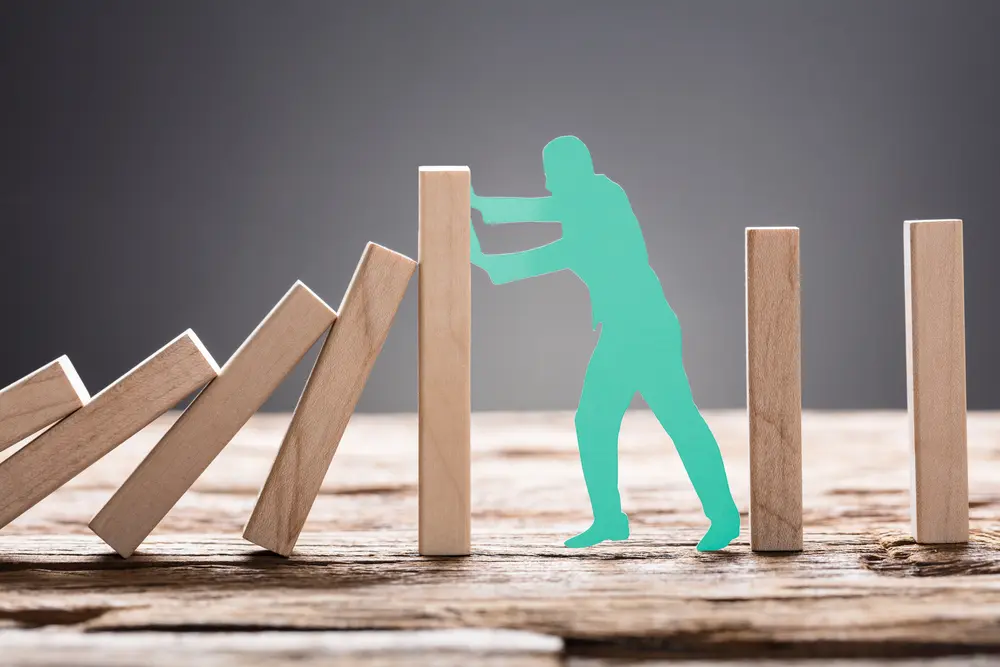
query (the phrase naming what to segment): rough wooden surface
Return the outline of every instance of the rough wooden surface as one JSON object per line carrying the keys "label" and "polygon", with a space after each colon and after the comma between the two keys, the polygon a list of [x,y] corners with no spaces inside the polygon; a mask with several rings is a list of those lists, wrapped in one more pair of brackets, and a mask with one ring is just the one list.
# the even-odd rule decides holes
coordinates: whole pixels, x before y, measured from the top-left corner
{"label": "rough wooden surface", "polygon": [[[803,424],[804,551],[793,554],[753,554],[744,536],[723,553],[699,554],[693,547],[707,525],[676,455],[651,415],[639,410],[626,415],[621,441],[623,503],[632,517],[633,539],[586,550],[566,550],[560,542],[589,521],[570,414],[474,414],[472,555],[467,558],[421,558],[417,553],[417,432],[415,416],[354,416],[291,560],[270,554],[240,539],[240,531],[289,421],[287,415],[254,416],[131,560],[122,560],[86,529],[86,522],[171,424],[161,418],[0,532],[0,641],[6,665],[64,664],[136,664],[135,651],[145,651],[150,664],[265,664],[294,659],[311,666],[335,656],[345,664],[471,664],[482,658],[494,664],[625,664],[642,659],[684,658],[700,665],[727,658],[767,657],[784,661],[824,655],[873,665],[886,656],[906,658],[901,664],[986,664],[1000,654],[1000,500],[1000,414],[972,414],[968,418],[972,537],[969,545],[921,546],[908,537],[908,433],[906,413],[805,413]],[[741,411],[707,414],[727,458],[738,504],[747,509],[746,415]],[[471,631],[514,630],[518,635],[466,634]]]}

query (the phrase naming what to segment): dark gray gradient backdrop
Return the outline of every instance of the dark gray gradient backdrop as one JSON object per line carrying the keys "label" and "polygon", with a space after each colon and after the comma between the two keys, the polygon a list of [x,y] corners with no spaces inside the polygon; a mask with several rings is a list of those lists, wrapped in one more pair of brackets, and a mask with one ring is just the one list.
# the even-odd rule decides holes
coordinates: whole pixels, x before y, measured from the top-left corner
{"label": "dark gray gradient backdrop", "polygon": [[[813,408],[897,408],[905,406],[902,233],[904,219],[961,217],[965,226],[969,400],[973,408],[998,408],[1000,233],[1000,2],[896,0],[567,1],[163,2],[0,2],[0,351],[0,386],[61,354],[68,353],[95,392],[187,327],[195,329],[222,364],[297,277],[336,306],[369,239],[415,257],[417,246],[417,167],[468,163],[480,194],[544,195],[540,155],[546,140],[575,133],[591,145],[597,169],[624,185],[645,231],[654,266],[684,327],[687,369],[702,407],[737,407],[745,404],[743,242],[745,226],[794,225],[802,227],[804,404]],[[570,408],[575,404],[593,343],[587,293],[569,273],[496,288],[477,270],[474,274],[473,403],[476,409]],[[416,279],[361,400],[365,411],[408,411],[416,409]],[[558,227],[516,226],[481,231],[486,251],[510,250],[556,237]],[[282,386],[269,408],[293,407],[312,358]]]}

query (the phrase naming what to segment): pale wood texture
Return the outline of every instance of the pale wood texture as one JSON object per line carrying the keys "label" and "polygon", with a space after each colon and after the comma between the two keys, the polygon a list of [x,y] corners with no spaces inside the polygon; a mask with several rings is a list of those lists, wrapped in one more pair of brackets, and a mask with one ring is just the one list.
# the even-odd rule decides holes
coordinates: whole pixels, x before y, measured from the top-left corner
{"label": "pale wood texture", "polygon": [[419,550],[424,555],[466,555],[470,553],[471,510],[470,499],[470,434],[471,388],[470,364],[471,344],[470,193],[470,173],[467,167],[423,167],[419,174],[419,474]]}
{"label": "pale wood texture", "polygon": [[393,320],[416,266],[414,260],[370,242],[365,250],[341,304],[338,318],[321,350],[275,460],[244,530],[244,539],[284,556],[290,555],[317,495],[372,368],[387,336]]}
{"label": "pale wood texture", "polygon": [[25,445],[0,465],[0,528],[7,524],[111,451],[180,401],[216,376],[218,367],[192,331],[188,330],[94,397],[85,405]]}
{"label": "pale wood texture", "polygon": [[[892,665],[924,665],[931,656],[948,656],[948,666],[1000,656],[1000,500],[1000,413],[970,413],[969,438],[972,539],[968,545],[921,546],[909,538],[909,450],[906,412],[804,413],[802,424],[807,532],[804,552],[786,554],[752,553],[745,534],[722,553],[699,554],[694,547],[708,525],[669,439],[648,411],[629,411],[621,430],[621,491],[634,530],[631,540],[577,551],[562,548],[562,540],[590,524],[571,413],[486,413],[472,416],[474,552],[466,559],[423,558],[417,554],[417,418],[413,415],[354,415],[346,429],[336,462],[322,486],[293,559],[267,553],[241,540],[238,533],[289,423],[289,415],[259,414],[250,420],[133,559],[121,560],[85,528],[88,519],[170,426],[176,414],[158,420],[12,524],[0,536],[0,638],[4,664],[148,664],[200,663],[192,653],[202,647],[209,665],[271,664],[295,651],[282,633],[309,630],[294,658],[312,666],[342,647],[344,664],[478,664],[480,655],[505,664],[620,665],[653,658],[721,659],[864,658],[863,665],[883,664],[879,658],[908,658]],[[502,638],[523,654],[495,656],[493,650],[471,641],[468,652],[406,639],[408,631],[446,631],[460,628],[521,630],[559,640],[561,649]],[[705,411],[734,480],[747,480],[746,413]],[[379,630],[386,642],[363,649],[342,633]],[[128,662],[128,637],[148,637],[149,655]],[[733,491],[742,513],[749,505],[747,484],[736,482]]]}
{"label": "pale wood texture", "polygon": [[958,220],[906,221],[904,228],[907,384],[912,448],[912,529],[915,539],[922,543],[962,543],[969,539],[968,470],[966,436],[966,381],[963,246],[962,221]]}
{"label": "pale wood texture", "polygon": [[49,630],[42,639],[39,632],[12,629],[0,631],[5,666],[84,667],[174,667],[181,665],[228,667],[274,667],[278,665],[292,665],[296,667],[367,666],[390,665],[396,667],[423,665],[434,667],[467,667],[471,665],[538,667],[561,667],[562,641],[557,637],[509,630],[457,629],[413,631],[350,631],[331,633],[292,631],[250,633],[142,632],[87,634],[73,631]]}
{"label": "pale wood texture", "polygon": [[199,394],[172,428],[134,471],[90,523],[90,528],[122,556],[129,557],[249,419],[264,403],[315,342],[325,333],[336,318],[336,313],[304,284],[297,281],[231,357],[214,380]]}
{"label": "pale wood texture", "polygon": [[90,400],[89,394],[68,357],[62,356],[25,377],[0,390],[0,452],[52,424],[78,409]]}
{"label": "pale wood texture", "polygon": [[801,370],[799,228],[747,228],[746,235],[747,399],[749,423],[750,489],[750,524],[751,546],[756,551],[794,551],[802,549]]}

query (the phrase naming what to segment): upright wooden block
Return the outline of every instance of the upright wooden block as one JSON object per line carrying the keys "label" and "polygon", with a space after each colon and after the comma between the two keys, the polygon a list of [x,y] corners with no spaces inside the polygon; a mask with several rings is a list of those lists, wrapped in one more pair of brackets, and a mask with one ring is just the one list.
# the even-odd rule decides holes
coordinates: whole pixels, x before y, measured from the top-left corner
{"label": "upright wooden block", "polygon": [[90,400],[87,404],[47,430],[0,465],[0,527],[4,526],[101,458],[180,401],[216,376],[219,368],[192,331],[188,330]]}
{"label": "upright wooden block", "polygon": [[207,386],[90,523],[90,528],[123,557],[129,557],[141,543],[273,392],[309,349],[327,331],[337,314],[301,282],[296,282],[227,362],[216,379]]}
{"label": "upright wooden block", "polygon": [[302,394],[280,448],[244,531],[244,539],[284,556],[290,556],[375,361],[382,347],[416,265],[411,259],[370,242],[366,248],[341,304],[338,319],[325,342]]}
{"label": "upright wooden block", "polygon": [[68,357],[62,356],[0,391],[0,451],[4,450],[37,431],[52,424],[78,409],[90,400],[89,394]]}
{"label": "upright wooden block", "polygon": [[746,233],[747,400],[749,423],[750,500],[751,547],[755,551],[796,551],[802,548],[801,372],[799,228],[747,228]]}
{"label": "upright wooden block", "polygon": [[420,169],[419,271],[419,552],[424,555],[468,555],[470,551],[471,503],[470,498],[470,433],[471,399],[470,359],[471,343],[470,194],[470,173],[468,167],[425,167]]}
{"label": "upright wooden block", "polygon": [[913,535],[919,543],[962,543],[968,541],[969,528],[968,475],[966,432],[966,374],[964,304],[963,230],[961,220],[907,221],[904,226],[904,248],[908,409],[912,442],[911,509]]}

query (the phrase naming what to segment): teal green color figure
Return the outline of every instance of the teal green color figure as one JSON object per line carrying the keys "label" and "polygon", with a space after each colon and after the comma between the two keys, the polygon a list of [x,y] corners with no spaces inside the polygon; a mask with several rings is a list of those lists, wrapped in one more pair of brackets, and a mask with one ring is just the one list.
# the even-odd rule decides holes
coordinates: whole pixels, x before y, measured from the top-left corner
{"label": "teal green color figure", "polygon": [[622,419],[635,393],[639,391],[674,444],[711,525],[697,547],[701,552],[722,549],[740,534],[740,516],[732,497],[719,447],[693,400],[682,358],[681,327],[650,264],[640,225],[622,188],[603,174],[595,174],[589,149],[574,135],[555,138],[542,151],[548,197],[528,198],[481,197],[472,192],[471,206],[481,212],[485,224],[524,222],[561,222],[562,238],[544,246],[508,254],[483,254],[474,228],[472,234],[471,263],[485,270],[495,285],[570,269],[586,284],[590,294],[594,330],[601,324],[599,339],[588,366],[575,421],[581,463],[594,517],[591,527],[564,543],[569,547],[587,547],[606,540],[626,540],[629,535],[628,516],[622,512],[618,483],[618,438]]}

